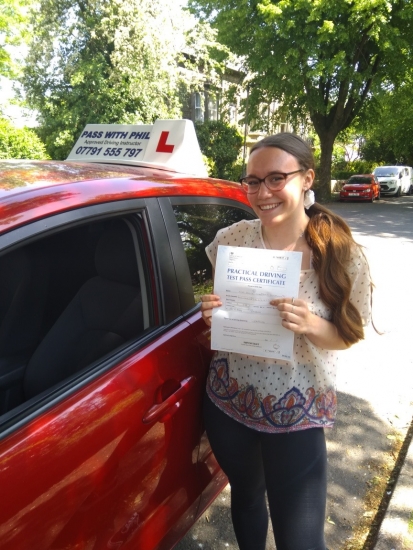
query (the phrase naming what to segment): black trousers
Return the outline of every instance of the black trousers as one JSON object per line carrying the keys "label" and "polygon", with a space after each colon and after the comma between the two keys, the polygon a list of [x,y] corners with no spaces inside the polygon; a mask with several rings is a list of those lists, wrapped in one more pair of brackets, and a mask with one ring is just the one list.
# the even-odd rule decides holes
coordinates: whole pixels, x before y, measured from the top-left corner
{"label": "black trousers", "polygon": [[212,403],[207,395],[204,404],[204,413],[206,429],[212,449],[219,464],[228,477],[231,488],[231,512],[234,529],[240,550],[265,550],[268,527],[268,515],[265,494],[267,495],[277,550],[326,550],[324,539],[324,530],[326,495],[326,445],[324,431],[321,427],[286,433],[272,434],[256,431],[231,418]]}

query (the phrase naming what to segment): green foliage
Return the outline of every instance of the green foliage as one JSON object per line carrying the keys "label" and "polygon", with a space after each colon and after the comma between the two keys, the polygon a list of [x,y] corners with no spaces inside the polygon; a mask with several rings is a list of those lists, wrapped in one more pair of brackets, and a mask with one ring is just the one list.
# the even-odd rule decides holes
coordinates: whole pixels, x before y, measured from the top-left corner
{"label": "green foliage", "polygon": [[320,188],[329,195],[332,155],[334,142],[339,132],[349,127],[355,118],[363,116],[365,106],[384,81],[397,83],[403,81],[405,69],[412,64],[413,3],[399,0],[269,0],[190,0],[190,6],[199,16],[208,20],[219,30],[218,38],[236,54],[245,58],[245,66],[249,73],[250,90],[249,107],[251,120],[257,120],[260,126],[264,123],[262,106],[277,102],[287,108],[289,119],[300,133],[300,126],[310,119],[321,141]]}
{"label": "green foliage", "polygon": [[34,131],[27,128],[16,128],[7,120],[3,118],[0,118],[0,159],[45,159],[49,158],[46,152],[45,147]]}
{"label": "green foliage", "polygon": [[404,161],[404,156],[396,155],[392,147],[391,141],[388,135],[383,134],[379,135],[370,133],[367,137],[365,143],[362,147],[361,153],[363,158],[368,162],[375,162],[379,165],[394,165],[399,163],[404,164],[404,163],[409,164],[408,160]]}
{"label": "green foliage", "polygon": [[385,89],[376,97],[376,101],[369,111],[369,117],[365,135],[365,140],[361,152],[364,159],[382,164],[402,164],[413,165],[413,110],[412,106],[413,88],[413,70],[410,69],[405,76],[404,82],[399,85]]}
{"label": "green foliage", "polygon": [[202,154],[203,161],[205,165],[207,168],[208,174],[210,177],[214,177],[214,173],[215,175],[217,171],[216,166],[214,160],[210,157],[205,156],[207,155]]}
{"label": "green foliage", "polygon": [[212,279],[200,283],[194,282],[193,285],[194,298],[196,303],[198,303],[201,301],[201,297],[204,295],[213,293],[213,285],[214,283]]}
{"label": "green foliage", "polygon": [[358,129],[354,126],[347,129],[339,134],[334,145],[332,159],[332,179],[339,180],[347,180],[351,175],[371,173],[377,164],[374,160],[361,159],[361,146],[363,143],[363,138]]}
{"label": "green foliage", "polygon": [[333,169],[332,174],[332,179],[339,180],[344,180],[348,179],[351,175],[360,174],[371,174],[376,166],[379,165],[375,162],[367,161],[362,159],[358,159],[358,160],[340,163],[336,165]]}
{"label": "green foliage", "polygon": [[376,162],[358,158],[354,160],[346,160],[344,157],[333,163],[332,170],[332,180],[336,180],[334,187],[331,191],[335,192],[339,192],[350,176],[358,174],[371,174],[378,163]]}
{"label": "green foliage", "polygon": [[209,285],[212,280],[212,266],[205,252],[205,247],[214,240],[216,234],[219,230],[243,219],[251,219],[255,217],[242,210],[227,206],[219,205],[182,205],[174,208],[176,218],[187,257],[193,285],[196,293],[202,293],[199,289],[204,285]]}
{"label": "green foliage", "polygon": [[238,166],[237,162],[243,141],[243,137],[236,128],[222,121],[208,121],[194,125],[202,153],[214,162],[210,168],[209,176],[213,177],[232,180],[237,179],[234,177],[238,172]]}
{"label": "green foliage", "polygon": [[241,177],[243,174],[243,170],[245,167],[243,161],[243,159],[239,158],[238,158],[236,162],[232,164],[231,170],[228,171],[228,179],[232,181],[238,182]]}
{"label": "green foliage", "polygon": [[190,86],[185,71],[177,69],[177,64],[185,65],[181,52],[185,50],[187,42],[191,44],[200,36],[196,59],[208,57],[206,51],[213,41],[213,33],[207,25],[199,24],[175,2],[164,3],[160,0],[110,0],[61,0],[57,2],[50,0],[40,0],[40,5],[33,15],[33,36],[22,81],[29,105],[39,113],[40,133],[52,158],[65,158],[84,127],[88,123],[153,123],[156,118],[181,118],[181,95]]}
{"label": "green foliage", "polygon": [[0,0],[0,75],[11,77],[15,74],[16,68],[16,64],[10,52],[10,46],[17,46],[23,42],[25,33],[25,25],[27,25],[27,18],[25,14],[25,7],[28,3],[21,0]]}

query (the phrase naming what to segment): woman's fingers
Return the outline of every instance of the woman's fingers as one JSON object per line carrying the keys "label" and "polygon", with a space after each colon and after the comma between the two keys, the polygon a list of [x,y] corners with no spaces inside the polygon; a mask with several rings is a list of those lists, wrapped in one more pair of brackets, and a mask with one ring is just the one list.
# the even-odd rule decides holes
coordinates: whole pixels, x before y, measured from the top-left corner
{"label": "woman's fingers", "polygon": [[201,310],[208,310],[208,309],[220,306],[222,303],[219,296],[215,295],[211,294],[213,295],[205,295],[201,296]]}
{"label": "woman's fingers", "polygon": [[304,301],[293,298],[283,298],[281,299],[275,299],[270,301],[271,305],[275,306],[281,313],[285,313],[296,314],[300,307],[304,304],[306,304]]}
{"label": "woman's fingers", "polygon": [[307,323],[307,319],[309,312],[308,307],[306,302],[302,300],[290,298],[274,299],[270,303],[275,306],[278,310],[282,319],[283,326],[295,332],[301,333],[306,331]]}
{"label": "woman's fingers", "polygon": [[202,317],[205,322],[208,326],[211,326],[211,320],[213,309],[222,305],[222,303],[219,296],[215,295],[203,295],[201,298],[201,309]]}

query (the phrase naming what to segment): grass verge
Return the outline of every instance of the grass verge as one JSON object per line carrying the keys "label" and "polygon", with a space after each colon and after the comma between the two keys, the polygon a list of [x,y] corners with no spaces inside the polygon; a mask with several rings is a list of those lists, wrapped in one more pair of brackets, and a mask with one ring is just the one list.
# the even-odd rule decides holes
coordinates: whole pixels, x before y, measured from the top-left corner
{"label": "grass verge", "polygon": [[[383,463],[370,462],[370,467],[374,475],[367,485],[367,490],[364,499],[364,507],[365,511],[359,522],[354,526],[352,538],[345,543],[342,550],[373,550],[377,540],[381,524],[385,516],[388,507],[413,436],[413,420],[404,438],[400,433],[395,435],[394,442]],[[413,530],[413,516],[412,514],[411,524]]]}

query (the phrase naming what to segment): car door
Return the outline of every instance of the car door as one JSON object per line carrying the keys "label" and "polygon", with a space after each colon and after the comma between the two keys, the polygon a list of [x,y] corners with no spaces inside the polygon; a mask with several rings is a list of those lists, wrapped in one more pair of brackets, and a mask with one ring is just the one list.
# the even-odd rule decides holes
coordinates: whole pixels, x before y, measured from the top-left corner
{"label": "car door", "polygon": [[[190,196],[158,199],[166,222],[171,249],[174,255],[177,272],[182,311],[186,312],[186,318],[194,327],[201,353],[203,367],[206,371],[202,386],[205,386],[207,372],[213,352],[210,345],[210,328],[206,326],[201,316],[199,305],[201,295],[211,293],[213,289],[213,278],[212,267],[204,249],[212,241],[219,230],[243,219],[255,219],[256,215],[246,203],[245,195],[241,192],[237,200],[226,198]],[[202,492],[198,514],[204,511],[226,484],[227,480],[213,454],[203,426],[198,461],[199,473],[198,477]],[[188,296],[188,289],[192,290]]]}
{"label": "car door", "polygon": [[[67,265],[68,247],[59,246],[59,239],[68,231],[89,226],[89,237],[105,219],[121,216],[131,228],[139,255],[141,283],[145,285],[146,322],[141,332],[80,370],[27,399],[24,398],[25,378],[14,390],[15,404],[0,416],[0,485],[2,489],[2,501],[0,505],[0,546],[3,550],[120,549],[152,550],[169,548],[190,526],[198,510],[200,491],[197,461],[201,433],[200,416],[205,373],[198,342],[198,327],[182,315],[179,289],[167,232],[156,199],[141,201],[127,201],[84,208],[48,218],[47,225],[41,220],[0,237],[0,252],[25,247],[27,243],[44,244],[44,250],[51,250],[54,238],[65,262],[61,262],[60,277],[56,276],[57,257],[51,258],[49,293],[59,301],[61,294],[71,295],[74,291],[53,290],[68,271],[70,285],[76,277],[75,272],[84,272],[88,259],[77,253],[87,239],[79,237],[72,245],[71,265]],[[45,318],[54,318],[55,300],[47,304]],[[62,307],[58,321],[69,306]],[[50,333],[46,331],[41,346]],[[24,394],[18,403],[19,390]],[[59,324],[55,319],[51,330]]]}

